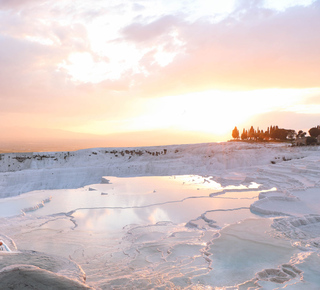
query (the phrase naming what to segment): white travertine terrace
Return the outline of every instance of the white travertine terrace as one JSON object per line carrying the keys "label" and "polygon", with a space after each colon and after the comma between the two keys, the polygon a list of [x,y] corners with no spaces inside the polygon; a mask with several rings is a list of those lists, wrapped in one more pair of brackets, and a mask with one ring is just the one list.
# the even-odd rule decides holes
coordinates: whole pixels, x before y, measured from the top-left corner
{"label": "white travertine terrace", "polygon": [[[67,152],[1,154],[0,163],[0,239],[11,249],[12,253],[0,252],[0,288],[12,286],[13,282],[28,276],[27,284],[44,285],[48,280],[76,287],[92,287],[96,289],[161,289],[179,287],[186,289],[216,287],[234,287],[230,289],[319,289],[320,282],[320,147],[291,147],[286,144],[229,142],[221,143],[134,148],[98,148]],[[39,283],[29,277],[43,277]]]}

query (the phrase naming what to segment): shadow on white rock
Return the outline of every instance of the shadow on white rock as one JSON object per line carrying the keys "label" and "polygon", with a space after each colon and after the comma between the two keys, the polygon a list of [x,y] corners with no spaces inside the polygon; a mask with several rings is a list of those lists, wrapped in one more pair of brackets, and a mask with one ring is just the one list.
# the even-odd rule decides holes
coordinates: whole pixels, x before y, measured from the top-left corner
{"label": "shadow on white rock", "polygon": [[14,290],[39,289],[53,290],[58,289],[94,289],[89,287],[82,283],[46,270],[40,268],[35,266],[29,265],[13,265],[4,268],[0,270],[0,288],[3,289],[16,289]]}
{"label": "shadow on white rock", "polygon": [[0,252],[0,289],[93,289],[84,284],[86,278],[84,273],[80,266],[68,259],[63,258],[34,251],[22,251],[18,252]]}

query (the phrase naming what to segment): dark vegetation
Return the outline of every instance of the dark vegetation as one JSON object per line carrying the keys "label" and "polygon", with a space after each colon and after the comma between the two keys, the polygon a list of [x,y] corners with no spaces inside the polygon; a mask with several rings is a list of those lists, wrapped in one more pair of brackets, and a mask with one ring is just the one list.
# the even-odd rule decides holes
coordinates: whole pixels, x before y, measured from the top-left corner
{"label": "dark vegetation", "polygon": [[291,142],[295,145],[315,145],[320,143],[320,125],[311,128],[308,132],[309,136],[300,129],[297,134],[295,130],[289,129],[280,128],[277,126],[272,126],[268,127],[266,131],[258,129],[260,128],[255,129],[253,126],[248,130],[244,128],[241,134],[236,126],[232,132],[232,136],[234,140],[251,141],[272,141]]}

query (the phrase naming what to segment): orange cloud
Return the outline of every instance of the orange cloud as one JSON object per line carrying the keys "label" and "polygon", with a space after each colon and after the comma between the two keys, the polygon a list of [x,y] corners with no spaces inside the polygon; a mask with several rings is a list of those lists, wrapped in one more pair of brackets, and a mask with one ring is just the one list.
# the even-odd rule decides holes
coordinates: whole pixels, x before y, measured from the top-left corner
{"label": "orange cloud", "polygon": [[164,68],[149,64],[155,60],[149,57],[142,59],[141,66],[148,68],[150,74],[145,80],[142,87],[147,96],[154,92],[161,94],[172,94],[179,90],[195,91],[220,88],[225,89],[245,89],[278,87],[287,88],[296,88],[319,87],[320,63],[319,55],[320,39],[318,32],[320,28],[320,0],[311,6],[290,8],[283,12],[277,12],[255,7],[240,14],[236,12],[221,22],[213,23],[203,20],[190,23],[178,16],[164,17],[148,24],[132,24],[123,30],[124,40],[133,41],[140,47],[142,41],[151,47],[167,34],[170,29],[176,30],[185,44],[173,62]]}
{"label": "orange cloud", "polygon": [[[118,127],[114,124],[142,116],[144,100],[213,90],[246,91],[270,88],[320,88],[320,33],[320,0],[308,6],[295,6],[282,11],[263,8],[263,1],[240,1],[228,15],[199,15],[199,11],[193,11],[192,1],[182,5],[179,1],[170,5],[158,5],[156,10],[147,2],[136,1],[130,5],[112,5],[103,0],[93,7],[90,1],[83,1],[84,5],[77,6],[74,1],[24,1],[0,1],[1,18],[0,23],[0,123],[18,126],[22,124],[31,127],[68,128],[84,127],[91,122],[108,124],[111,133]],[[96,72],[94,65],[103,63],[100,79],[95,83],[87,76],[92,72]],[[81,63],[81,55],[87,55],[92,61],[91,71]],[[318,104],[318,97],[305,96],[305,104]],[[71,55],[80,55],[80,65],[71,66]],[[71,68],[81,68],[81,80],[74,78]],[[114,70],[118,71],[112,77],[108,77]]]}

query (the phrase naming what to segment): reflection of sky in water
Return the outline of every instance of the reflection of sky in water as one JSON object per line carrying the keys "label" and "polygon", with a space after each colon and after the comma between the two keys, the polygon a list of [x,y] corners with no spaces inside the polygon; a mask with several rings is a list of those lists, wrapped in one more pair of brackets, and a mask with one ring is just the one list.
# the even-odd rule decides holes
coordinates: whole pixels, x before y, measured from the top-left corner
{"label": "reflection of sky in water", "polygon": [[[106,177],[110,180],[110,184],[96,184],[73,190],[58,190],[36,191],[13,198],[4,199],[0,201],[1,216],[10,216],[19,214],[21,209],[31,207],[52,195],[52,200],[37,210],[26,214],[40,216],[74,211],[72,215],[79,228],[98,231],[119,229],[129,224],[154,224],[161,221],[170,221],[178,224],[187,222],[192,219],[196,219],[203,213],[207,211],[214,211],[214,216],[219,218],[219,212],[228,221],[225,211],[241,207],[248,208],[252,202],[256,199],[259,192],[254,190],[256,186],[249,190],[243,186],[237,187],[235,192],[227,192],[209,198],[209,195],[224,189],[209,177],[193,176],[164,176],[160,177],[144,177],[126,178]],[[244,215],[243,210],[239,214],[242,219],[252,215],[247,208]],[[224,218],[219,222],[224,223]],[[233,216],[237,217],[234,211]]]}
{"label": "reflection of sky in water", "polygon": [[[229,210],[240,207],[249,207],[253,200],[251,199],[235,199],[213,198],[206,197],[204,198],[188,199],[182,202],[176,203],[166,203],[154,206],[139,208],[113,209],[81,209],[72,214],[80,228],[84,228],[92,230],[120,229],[129,224],[154,224],[161,221],[170,221],[177,224],[185,223],[192,219],[197,219],[203,212],[211,210],[220,210],[215,212],[215,218],[220,220],[220,224],[222,225],[231,219]],[[253,216],[248,208],[247,210],[237,210],[232,213],[232,220],[238,221],[240,214],[240,219]]]}
{"label": "reflection of sky in water", "polygon": [[[226,228],[221,231],[221,238],[213,241],[213,244],[209,251],[212,255],[210,257],[214,269],[215,275],[210,274],[202,276],[199,280],[205,284],[219,286],[224,286],[227,280],[230,285],[234,285],[240,280],[247,281],[256,275],[256,273],[265,269],[272,268],[276,265],[280,265],[285,261],[289,261],[293,254],[298,253],[298,250],[293,248],[288,241],[276,238],[268,234],[272,220],[266,219],[248,219],[241,223],[232,225]],[[274,287],[266,289],[276,289]],[[246,287],[242,289],[250,289]],[[257,289],[256,287],[251,289]]]}
{"label": "reflection of sky in water", "polygon": [[[265,269],[276,269],[293,258],[298,259],[299,249],[291,245],[289,241],[270,234],[272,218],[262,218],[250,212],[250,205],[258,199],[258,185],[253,183],[248,187],[243,186],[223,188],[209,177],[193,176],[166,176],[164,177],[145,177],[123,178],[107,177],[111,184],[96,184],[73,190],[59,190],[37,191],[12,198],[0,200],[0,213],[7,216],[19,214],[21,208],[30,207],[51,196],[53,200],[38,210],[28,213],[26,217],[13,218],[10,230],[16,225],[15,218],[28,225],[26,231],[16,230],[15,239],[21,248],[37,250],[70,257],[81,265],[87,274],[87,282],[110,289],[117,284],[122,289],[128,289],[132,285],[145,289],[151,289],[156,281],[163,279],[183,288],[199,284],[221,287],[244,283]],[[317,275],[312,274],[320,258],[309,259],[301,258],[301,262],[309,275],[309,281],[313,281]],[[311,202],[312,196],[316,194],[316,190],[304,195],[295,191],[296,196]],[[275,289],[268,285],[267,281],[258,281],[268,289]],[[298,282],[301,276],[297,275],[294,281],[288,283]],[[58,213],[69,213],[59,215],[45,216]],[[43,219],[32,219],[41,215]],[[145,274],[146,279],[142,278],[141,273]],[[115,265],[118,270],[114,271]]]}

